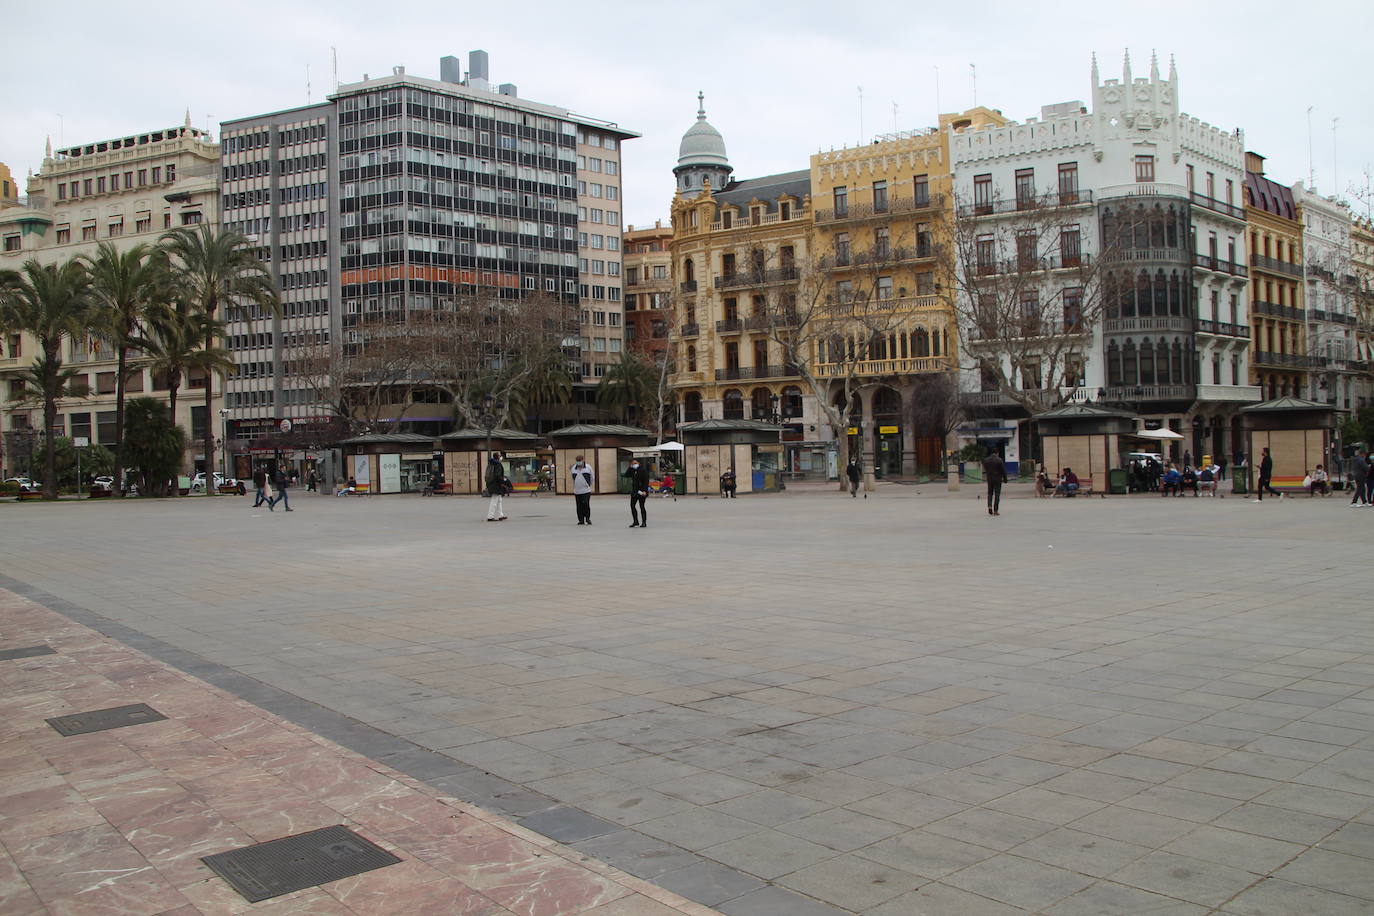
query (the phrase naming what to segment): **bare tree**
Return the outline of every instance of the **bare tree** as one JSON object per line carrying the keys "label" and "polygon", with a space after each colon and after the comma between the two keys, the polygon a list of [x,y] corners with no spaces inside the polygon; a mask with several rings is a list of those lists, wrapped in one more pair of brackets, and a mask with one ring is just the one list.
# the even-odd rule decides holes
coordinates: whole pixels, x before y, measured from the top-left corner
{"label": "bare tree", "polygon": [[942,441],[942,446],[964,417],[959,384],[955,370],[920,376],[917,380],[910,413],[913,432],[918,437],[937,438]]}
{"label": "bare tree", "polygon": [[443,302],[433,311],[411,313],[412,345],[418,381],[444,394],[451,402],[457,418],[464,426],[478,426],[484,397],[491,397],[499,426],[535,407],[539,398],[550,390],[550,380],[544,377],[551,366],[566,366],[575,349],[578,327],[575,308],[557,298],[538,293],[516,301],[480,294]]}
{"label": "bare tree", "polygon": [[401,421],[411,406],[416,385],[418,361],[413,343],[416,336],[412,327],[378,318],[370,318],[348,327],[343,340],[328,340],[321,335],[304,339],[286,352],[284,369],[288,376],[305,385],[319,403],[344,424],[350,434],[357,435],[381,431]]}
{"label": "bare tree", "polygon": [[973,203],[956,198],[936,250],[942,273],[953,284],[953,304],[965,368],[976,368],[1002,395],[1032,416],[1063,403],[1066,391],[1081,385],[1093,331],[1105,313],[1104,279],[1115,263],[1116,242],[1098,243],[1094,252],[1080,232],[1083,202],[1076,195],[1052,193],[1036,197]]}

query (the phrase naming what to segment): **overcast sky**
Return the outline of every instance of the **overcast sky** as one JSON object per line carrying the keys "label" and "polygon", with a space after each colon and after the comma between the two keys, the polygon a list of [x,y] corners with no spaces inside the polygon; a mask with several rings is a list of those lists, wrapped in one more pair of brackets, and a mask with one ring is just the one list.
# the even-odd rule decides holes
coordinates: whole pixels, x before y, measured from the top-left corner
{"label": "overcast sky", "polygon": [[934,125],[938,110],[960,111],[974,103],[970,64],[976,65],[977,101],[1018,120],[1037,115],[1041,104],[1091,98],[1090,59],[1096,51],[1104,78],[1120,76],[1123,50],[1130,49],[1136,75],[1147,75],[1151,50],[1177,59],[1182,110],[1220,127],[1245,129],[1248,148],[1268,156],[1268,175],[1284,184],[1308,178],[1308,112],[1317,189],[1349,195],[1374,165],[1374,96],[1369,59],[1374,29],[1374,3],[1364,0],[1108,3],[1061,0],[1048,4],[987,0],[981,3],[827,2],[559,3],[531,0],[521,4],[410,0],[398,7],[354,0],[309,4],[287,0],[173,4],[27,1],[6,10],[7,47],[0,70],[10,91],[0,154],[18,178],[40,165],[46,135],[59,147],[180,124],[188,107],[195,125],[218,131],[218,122],[306,103],[308,70],[315,102],[332,89],[331,47],[337,49],[339,81],[350,82],[404,65],[409,73],[437,78],[439,57],[480,48],[490,52],[492,81],[517,83],[521,96],[619,123],[644,135],[624,146],[624,221],[642,226],[666,217],[680,136],[694,122],[697,89],[704,91],[709,119],[724,135],[737,178],[807,168],[810,153],[853,143],[861,136]]}

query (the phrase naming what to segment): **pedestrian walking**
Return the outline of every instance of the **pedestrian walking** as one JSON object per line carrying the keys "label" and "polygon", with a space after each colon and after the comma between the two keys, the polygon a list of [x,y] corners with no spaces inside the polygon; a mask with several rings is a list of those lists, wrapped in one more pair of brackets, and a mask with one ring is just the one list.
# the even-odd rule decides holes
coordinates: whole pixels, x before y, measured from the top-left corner
{"label": "pedestrian walking", "polygon": [[256,508],[270,501],[267,489],[267,475],[264,469],[258,468],[253,473],[252,478],[256,494],[256,500],[252,508]]}
{"label": "pedestrian walking", "polygon": [[728,468],[720,475],[720,486],[722,498],[736,498],[737,483],[734,469]]}
{"label": "pedestrian walking", "polygon": [[986,456],[982,463],[987,491],[987,511],[990,516],[1000,516],[1000,496],[1003,485],[1007,478],[1005,465],[1003,460],[997,452],[993,451]]}
{"label": "pedestrian walking", "polygon": [[571,470],[572,484],[578,525],[591,525],[590,501],[594,488],[595,474],[591,467],[585,463],[584,455],[577,455]]}
{"label": "pedestrian walking", "polygon": [[862,475],[861,469],[856,459],[851,458],[846,468],[846,475],[849,482],[849,487],[852,498],[857,498],[857,493]]}
{"label": "pedestrian walking", "polygon": [[1219,457],[1214,463],[1216,468],[1215,475],[1217,481],[1221,481],[1225,480],[1227,464],[1225,457]]}
{"label": "pedestrian walking", "polygon": [[1368,451],[1362,449],[1356,453],[1352,460],[1353,494],[1351,501],[1351,506],[1364,505],[1370,505],[1369,485],[1370,477],[1370,468]]}
{"label": "pedestrian walking", "polygon": [[647,512],[646,503],[648,492],[650,486],[648,469],[636,458],[632,458],[629,466],[622,476],[629,479],[631,488],[630,499],[632,518],[632,523],[629,527],[647,527]]}
{"label": "pedestrian walking", "polygon": [[1277,491],[1271,486],[1273,463],[1268,447],[1262,449],[1262,457],[1258,469],[1257,502],[1262,502],[1266,491],[1281,498],[1283,494]]}
{"label": "pedestrian walking", "polygon": [[276,496],[268,502],[269,511],[274,511],[274,504],[279,503],[285,506],[285,512],[291,512],[287,492],[292,479],[283,468],[278,467],[273,476],[273,484],[276,490]]}
{"label": "pedestrian walking", "polygon": [[501,461],[501,455],[500,451],[494,451],[489,457],[484,479],[487,494],[490,498],[487,522],[506,520],[506,516],[503,510],[503,498],[506,492],[506,476]]}
{"label": "pedestrian walking", "polygon": [[318,492],[319,477],[316,471],[312,470],[309,474],[307,480],[307,492]]}

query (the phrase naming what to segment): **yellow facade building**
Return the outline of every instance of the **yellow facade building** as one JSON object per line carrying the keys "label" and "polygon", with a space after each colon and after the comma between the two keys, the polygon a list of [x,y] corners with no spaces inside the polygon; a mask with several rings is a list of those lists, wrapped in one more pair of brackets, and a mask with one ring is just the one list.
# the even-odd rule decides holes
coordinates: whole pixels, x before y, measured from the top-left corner
{"label": "yellow facade building", "polygon": [[[723,140],[699,110],[698,121],[683,137],[672,210],[672,254],[678,321],[674,329],[681,346],[673,380],[683,421],[770,419],[781,423],[789,472],[824,472],[824,454],[839,435],[849,435],[850,452],[881,474],[908,474],[938,466],[946,443],[913,423],[916,402],[931,395],[923,382],[935,376],[954,381],[958,335],[949,298],[953,287],[940,276],[939,239],[950,218],[949,134],[954,130],[996,121],[997,113],[983,109],[942,117],[938,128],[887,135],[868,145],[815,154],[806,169],[747,180],[733,179]],[[839,303],[858,303],[878,323],[856,319],[851,327],[798,346],[807,371],[790,364],[778,342],[777,315],[815,313],[808,306],[815,296]],[[849,428],[833,430],[807,376],[816,380],[829,404],[844,404],[846,386],[854,397]],[[807,340],[807,328],[798,328],[796,342]]]}
{"label": "yellow facade building", "polygon": [[19,202],[18,188],[9,168],[6,164],[0,162],[0,209],[9,207],[18,206]]}
{"label": "yellow facade building", "polygon": [[1246,152],[1245,203],[1246,228],[1250,257],[1249,267],[1252,338],[1250,353],[1251,384],[1260,386],[1263,398],[1270,399],[1286,396],[1304,397],[1307,388],[1306,377],[1311,361],[1307,349],[1305,330],[1303,232],[1302,215],[1290,188],[1264,177],[1264,158],[1253,152]]}

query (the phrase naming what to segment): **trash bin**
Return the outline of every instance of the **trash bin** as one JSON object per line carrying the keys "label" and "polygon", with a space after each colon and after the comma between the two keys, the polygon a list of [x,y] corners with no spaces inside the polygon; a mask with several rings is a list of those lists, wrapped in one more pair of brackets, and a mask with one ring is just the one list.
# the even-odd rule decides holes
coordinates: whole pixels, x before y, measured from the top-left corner
{"label": "trash bin", "polygon": [[1113,495],[1124,495],[1128,493],[1128,478],[1126,470],[1122,469],[1110,469],[1108,476],[1108,491]]}
{"label": "trash bin", "polygon": [[1246,495],[1249,491],[1246,472],[1237,473],[1233,472],[1232,476],[1233,494],[1238,495]]}

